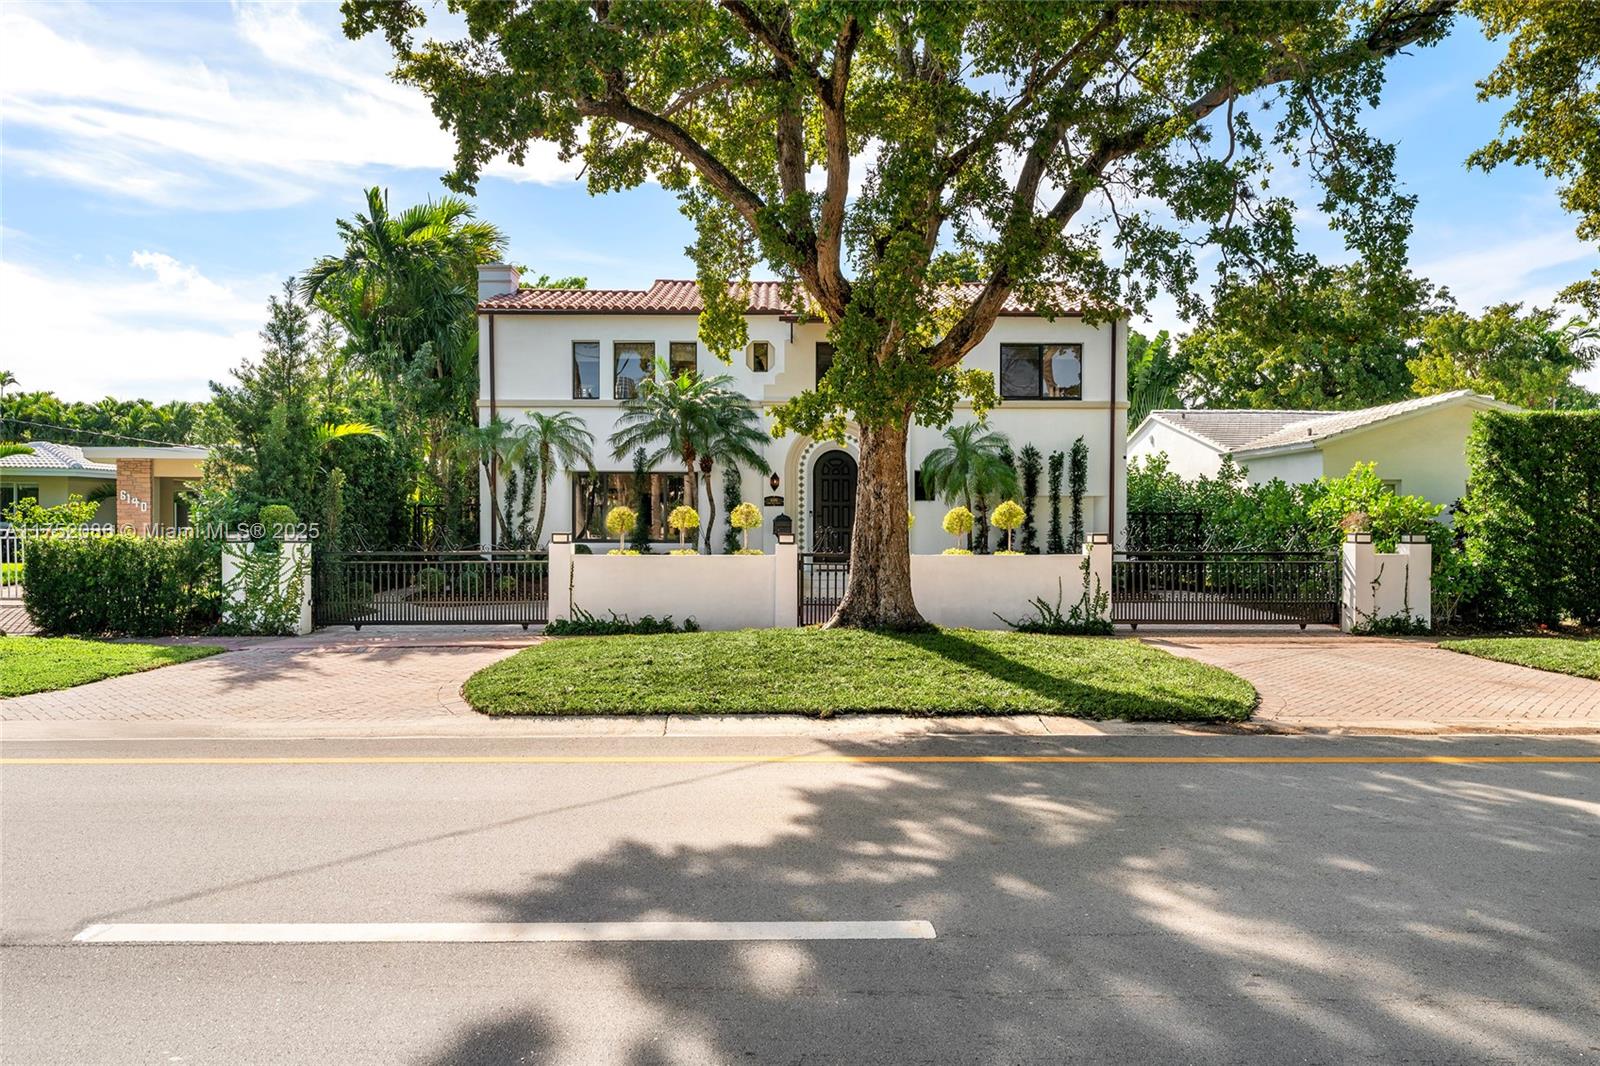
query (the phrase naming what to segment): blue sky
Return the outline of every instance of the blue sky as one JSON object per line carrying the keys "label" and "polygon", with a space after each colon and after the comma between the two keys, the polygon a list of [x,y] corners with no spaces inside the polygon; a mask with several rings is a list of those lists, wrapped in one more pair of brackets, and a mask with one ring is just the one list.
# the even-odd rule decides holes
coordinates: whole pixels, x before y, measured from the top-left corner
{"label": "blue sky", "polygon": [[[0,11],[0,367],[13,370],[24,388],[52,389],[64,397],[204,398],[207,383],[255,351],[266,296],[318,255],[337,250],[333,221],[358,209],[365,185],[386,185],[396,206],[438,195],[452,147],[418,93],[387,80],[388,56],[379,41],[344,41],[335,4],[13,4]],[[1412,264],[1472,310],[1503,300],[1541,302],[1600,263],[1596,248],[1578,242],[1549,182],[1533,170],[1506,168],[1489,175],[1464,169],[1463,158],[1495,132],[1501,109],[1476,102],[1473,82],[1494,64],[1498,48],[1466,24],[1445,45],[1397,61],[1373,128],[1398,143],[1401,178],[1420,197],[1411,249]],[[499,164],[479,185],[479,213],[508,232],[512,259],[552,274],[586,274],[592,285],[640,287],[656,277],[693,276],[682,250],[692,237],[670,198],[654,186],[594,199],[575,178],[577,168],[539,149],[521,169]],[[1309,215],[1304,239],[1318,251],[1337,255],[1339,244]],[[1183,326],[1163,299],[1142,329]]]}

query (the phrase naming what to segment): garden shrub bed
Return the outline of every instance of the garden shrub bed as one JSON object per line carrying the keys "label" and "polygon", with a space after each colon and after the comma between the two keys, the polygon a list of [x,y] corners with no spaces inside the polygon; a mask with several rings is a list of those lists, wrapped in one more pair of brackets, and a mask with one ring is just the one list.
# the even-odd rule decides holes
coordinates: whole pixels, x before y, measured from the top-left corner
{"label": "garden shrub bed", "polygon": [[114,643],[65,638],[13,636],[0,639],[0,698],[46,691],[54,691],[124,674],[146,670],[209,656],[223,651],[222,647],[194,645],[166,646],[132,643]]}
{"label": "garden shrub bed", "polygon": [[155,636],[203,632],[217,625],[220,605],[219,545],[196,537],[171,538],[118,534],[30,538],[27,548],[23,592],[26,610],[39,629],[50,634]]}
{"label": "garden shrub bed", "polygon": [[566,638],[544,642],[481,670],[467,681],[462,693],[474,708],[491,715],[607,715],[788,713],[824,717],[845,713],[898,713],[920,715],[1050,714],[1089,718],[1167,721],[1219,721],[1248,719],[1257,699],[1251,684],[1225,671],[1126,639],[1080,638],[954,629],[905,634],[849,630],[774,629],[644,636]]}
{"label": "garden shrub bed", "polygon": [[1492,637],[1441,641],[1439,647],[1483,658],[1544,670],[1600,680],[1600,638],[1586,639],[1555,637]]}

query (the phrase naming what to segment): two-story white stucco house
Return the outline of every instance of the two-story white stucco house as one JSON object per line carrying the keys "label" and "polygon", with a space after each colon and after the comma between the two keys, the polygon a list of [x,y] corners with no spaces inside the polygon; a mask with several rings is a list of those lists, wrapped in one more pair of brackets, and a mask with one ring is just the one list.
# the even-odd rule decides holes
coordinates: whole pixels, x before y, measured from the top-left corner
{"label": "two-story white stucco house", "polygon": [[[606,541],[603,519],[610,506],[634,503],[630,457],[613,457],[609,443],[625,399],[646,374],[730,375],[736,388],[762,409],[812,387],[830,359],[825,324],[795,312],[775,281],[753,283],[747,311],[749,342],[728,364],[715,357],[696,335],[701,299],[693,281],[658,281],[646,290],[520,290],[516,268],[496,263],[479,268],[479,424],[497,416],[514,423],[537,411],[576,411],[595,438],[596,472],[566,470],[552,483],[545,532],[572,532],[577,541]],[[1113,514],[1120,530],[1125,509],[1125,322],[1088,326],[1077,316],[1049,320],[1020,306],[1009,306],[965,362],[994,372],[1002,402],[988,417],[989,426],[1008,435],[1015,451],[1031,443],[1047,458],[1082,437],[1089,449],[1084,523],[1089,532],[1112,532]],[[849,529],[853,520],[858,447],[853,434],[840,443],[790,435],[769,442],[766,469],[743,471],[743,498],[762,506],[765,522],[750,543],[771,549],[776,521],[786,516],[803,551]],[[913,553],[935,553],[951,545],[940,524],[948,502],[924,498],[919,486],[907,504],[917,520],[911,536]],[[676,537],[661,526],[667,511],[683,499],[682,473],[662,466],[651,474],[653,537],[667,543]],[[910,434],[908,461],[913,472],[942,441],[940,429],[916,425]],[[490,539],[487,483],[480,492],[482,537]],[[1041,542],[1048,524],[1048,503],[1041,498],[1037,512]],[[720,476],[716,478],[718,524],[724,516]],[[971,408],[957,408],[956,422],[972,420]]]}

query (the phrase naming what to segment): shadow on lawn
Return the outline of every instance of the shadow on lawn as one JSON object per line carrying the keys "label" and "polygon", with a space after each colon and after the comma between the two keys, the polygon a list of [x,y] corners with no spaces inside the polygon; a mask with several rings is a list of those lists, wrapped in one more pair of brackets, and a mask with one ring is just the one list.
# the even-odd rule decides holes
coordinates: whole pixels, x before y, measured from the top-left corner
{"label": "shadow on lawn", "polygon": [[[1209,700],[1207,707],[1197,708],[1193,692],[1184,694],[1186,698],[1169,698],[1150,690],[1148,677],[1139,677],[1142,691],[1130,692],[1107,685],[1103,680],[1089,681],[1048,673],[963,636],[960,630],[940,630],[932,632],[910,633],[884,632],[882,636],[899,640],[938,655],[956,665],[981,672],[1001,682],[1028,690],[1062,713],[1076,717],[1163,721],[1236,721],[1248,717],[1254,704],[1246,705],[1241,714],[1237,705],[1223,700]],[[1092,638],[1108,642],[1111,638]]]}
{"label": "shadow on lawn", "polygon": [[[529,981],[495,1011],[458,1020],[455,1038],[422,1054],[427,1063],[618,1062],[641,1066],[685,1062],[1212,1062],[1575,1061],[1599,1046],[1600,915],[1571,891],[1592,883],[1600,804],[1593,767],[1427,766],[1113,766],[902,764],[842,767],[764,766],[725,780],[716,792],[694,783],[669,794],[686,818],[766,807],[776,818],[730,817],[667,843],[627,836],[590,858],[513,890],[466,898],[500,921],[929,919],[937,940],[781,943],[589,944],[527,954]],[[1413,752],[1416,748],[1372,742],[1372,751]],[[538,848],[538,831],[529,825],[523,847]]]}

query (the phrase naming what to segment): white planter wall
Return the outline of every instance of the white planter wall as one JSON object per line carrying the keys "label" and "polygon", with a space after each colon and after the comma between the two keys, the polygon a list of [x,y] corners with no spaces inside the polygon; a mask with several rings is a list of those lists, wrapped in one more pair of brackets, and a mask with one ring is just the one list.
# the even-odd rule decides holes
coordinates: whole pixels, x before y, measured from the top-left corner
{"label": "white planter wall", "polygon": [[623,556],[573,553],[571,543],[555,540],[550,545],[550,621],[569,619],[575,607],[603,618],[611,612],[637,620],[646,615],[671,616],[678,624],[691,617],[704,630],[734,630],[748,628],[793,627],[797,624],[797,560],[794,542],[780,543],[772,553],[759,556],[714,555],[680,556],[661,555]]}
{"label": "white planter wall", "polygon": [[[1041,598],[1054,606],[1059,599],[1063,614],[1083,597],[1085,586],[1082,554],[1065,555],[977,556],[912,555],[911,563],[913,594],[924,619],[939,626],[984,629],[1010,629],[996,614],[1015,622],[1038,613],[1030,601]],[[1111,583],[1111,548],[1109,544],[1085,545],[1090,561],[1088,588],[1092,602],[1096,585],[1109,594]]]}

